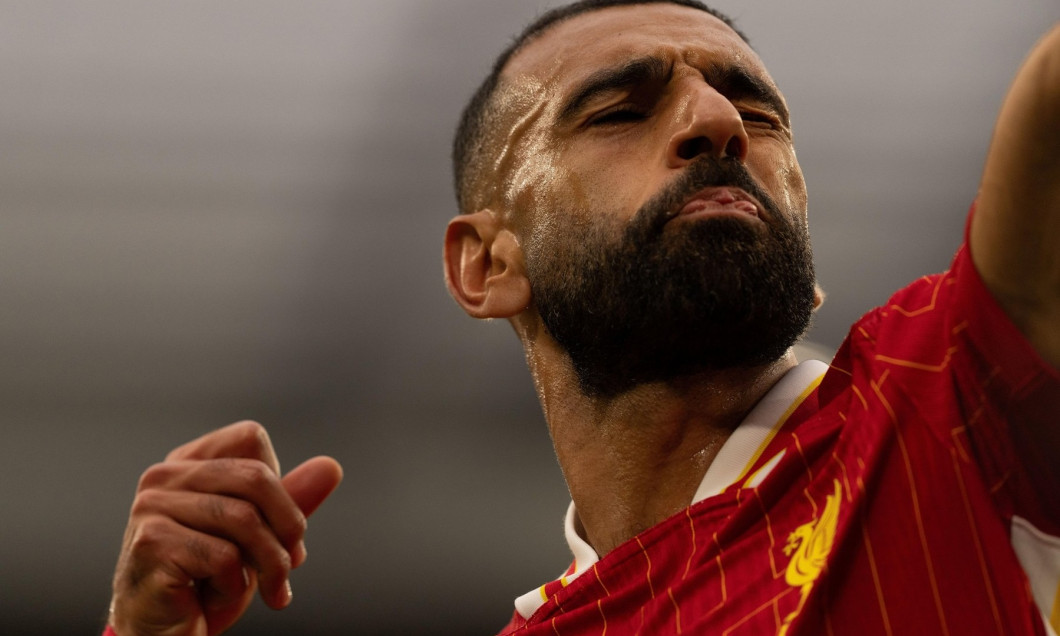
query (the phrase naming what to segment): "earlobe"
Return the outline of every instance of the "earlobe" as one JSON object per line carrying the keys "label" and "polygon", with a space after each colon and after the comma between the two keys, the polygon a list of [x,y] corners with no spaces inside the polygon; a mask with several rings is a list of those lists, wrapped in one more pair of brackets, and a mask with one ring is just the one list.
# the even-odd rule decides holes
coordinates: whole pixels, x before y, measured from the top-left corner
{"label": "earlobe", "polygon": [[826,294],[820,286],[815,283],[814,296],[813,301],[814,306],[813,308],[815,312],[825,302]]}
{"label": "earlobe", "polygon": [[488,209],[470,214],[457,216],[450,221],[445,234],[444,263],[446,282],[450,293],[469,315],[478,318],[509,318],[525,310],[530,304],[530,286],[525,274],[522,251],[517,239]]}

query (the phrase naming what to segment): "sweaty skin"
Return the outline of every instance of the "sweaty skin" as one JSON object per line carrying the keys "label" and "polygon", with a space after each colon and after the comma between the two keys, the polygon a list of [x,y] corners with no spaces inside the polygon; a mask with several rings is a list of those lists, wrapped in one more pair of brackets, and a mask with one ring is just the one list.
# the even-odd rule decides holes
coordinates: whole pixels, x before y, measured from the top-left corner
{"label": "sweaty skin", "polygon": [[[662,4],[611,8],[582,15],[554,27],[514,56],[504,73],[504,82],[516,87],[534,87],[537,103],[528,109],[522,100],[508,109],[521,123],[504,145],[518,169],[517,174],[497,175],[503,185],[495,205],[504,206],[508,213],[538,212],[535,222],[547,226],[549,214],[591,214],[595,210],[623,210],[628,216],[684,166],[669,146],[679,131],[721,123],[739,129],[731,133],[747,139],[745,166],[773,197],[790,199],[793,209],[801,210],[805,223],[806,193],[786,116],[768,126],[758,121],[743,122],[739,111],[766,114],[759,103],[734,104],[704,82],[703,73],[713,64],[741,64],[777,90],[758,56],[726,25],[709,14],[691,8]],[[616,91],[598,96],[570,121],[556,122],[559,108],[577,85],[597,71],[648,55],[660,57],[673,75],[657,95],[644,96],[643,101],[654,101],[652,119],[644,124],[590,127],[589,120],[628,101],[642,101],[642,96]]]}
{"label": "sweaty skin", "polygon": [[[699,374],[674,381],[645,384],[609,400],[581,395],[568,357],[542,326],[525,280],[524,250],[549,249],[569,223],[606,223],[618,228],[702,153],[737,157],[767,194],[786,205],[797,223],[806,224],[806,190],[794,150],[786,105],[757,55],[727,25],[705,12],[675,5],[656,4],[609,8],[583,14],[552,27],[515,54],[503,72],[497,117],[507,137],[497,142],[497,188],[483,210],[453,220],[447,238],[447,276],[452,294],[473,316],[509,318],[521,339],[563,471],[590,544],[602,554],[686,506],[722,443],[761,397],[795,362],[790,353],[763,367]],[[593,93],[566,112],[572,100],[600,71],[615,70],[644,59],[653,71],[643,78]],[[776,97],[770,102],[709,83],[720,69],[740,67]],[[474,279],[476,295],[469,295],[464,282]],[[680,231],[680,222],[670,222],[667,231]],[[467,257],[481,248],[481,261]],[[476,262],[483,273],[471,276]]]}
{"label": "sweaty skin", "polygon": [[1060,25],[1056,25],[1041,40],[1023,64],[1002,106],[982,177],[976,213],[971,228],[970,243],[974,262],[987,286],[1012,320],[1046,361],[1060,370],[1060,132]]}

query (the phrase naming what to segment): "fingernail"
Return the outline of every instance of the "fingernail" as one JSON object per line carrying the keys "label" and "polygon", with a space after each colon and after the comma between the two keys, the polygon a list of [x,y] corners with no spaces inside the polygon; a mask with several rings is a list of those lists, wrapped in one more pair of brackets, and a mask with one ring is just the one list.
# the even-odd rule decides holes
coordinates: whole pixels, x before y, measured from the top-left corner
{"label": "fingernail", "polygon": [[307,550],[304,541],[300,541],[296,546],[293,556],[293,563],[294,567],[297,567],[304,563],[307,557]]}
{"label": "fingernail", "polygon": [[284,585],[282,604],[283,607],[287,607],[291,602],[293,597],[293,593],[290,582],[289,580],[285,580]]}

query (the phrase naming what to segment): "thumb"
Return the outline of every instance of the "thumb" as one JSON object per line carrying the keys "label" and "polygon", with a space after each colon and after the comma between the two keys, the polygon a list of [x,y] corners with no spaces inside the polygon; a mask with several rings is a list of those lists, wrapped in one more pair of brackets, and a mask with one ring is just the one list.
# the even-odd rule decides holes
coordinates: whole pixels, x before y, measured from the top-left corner
{"label": "thumb", "polygon": [[283,486],[303,513],[307,516],[311,515],[319,506],[334,490],[342,480],[343,472],[340,464],[331,457],[323,456],[317,456],[306,461],[290,471],[282,479]]}

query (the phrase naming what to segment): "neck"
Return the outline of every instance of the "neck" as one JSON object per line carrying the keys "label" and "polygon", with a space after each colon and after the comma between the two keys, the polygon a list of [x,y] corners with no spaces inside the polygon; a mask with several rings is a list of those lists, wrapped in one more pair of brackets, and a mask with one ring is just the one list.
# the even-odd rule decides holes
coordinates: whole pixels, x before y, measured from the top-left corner
{"label": "neck", "polygon": [[773,363],[761,367],[705,373],[670,382],[640,386],[613,399],[602,400],[581,394],[568,364],[548,364],[538,356],[528,355],[558,457],[588,542],[601,556],[646,529],[687,507],[721,446],[759,400],[796,362],[790,354]]}

